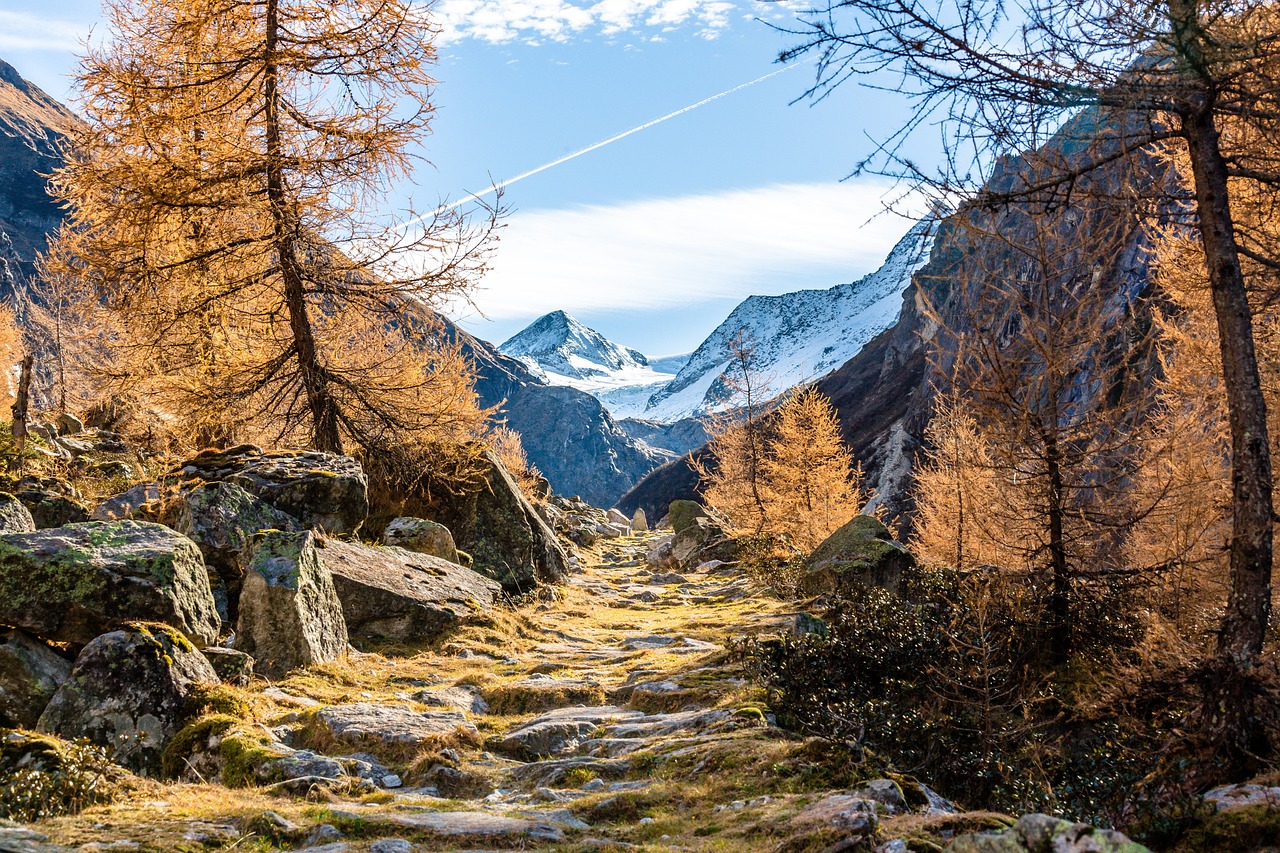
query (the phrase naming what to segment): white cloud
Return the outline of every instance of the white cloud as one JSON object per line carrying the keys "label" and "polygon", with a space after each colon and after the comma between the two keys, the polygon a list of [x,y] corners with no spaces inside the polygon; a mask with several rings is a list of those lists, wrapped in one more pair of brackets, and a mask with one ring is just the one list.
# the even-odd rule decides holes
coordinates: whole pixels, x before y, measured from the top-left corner
{"label": "white cloud", "polygon": [[29,50],[79,50],[80,40],[87,32],[87,27],[72,22],[46,19],[27,14],[0,10],[0,51]]}
{"label": "white cloud", "polygon": [[[709,300],[832,285],[857,278],[877,268],[911,223],[896,214],[875,215],[891,187],[879,180],[838,184],[790,184],[713,194],[649,200],[615,206],[597,206],[514,214],[507,222],[493,267],[473,299],[483,313],[494,320],[530,319],[555,309],[584,312],[604,310],[688,308]],[[922,203],[909,209],[923,212]]]}
{"label": "white cloud", "polygon": [[597,33],[607,36],[650,29],[666,32],[688,26],[702,36],[712,38],[730,25],[735,10],[745,10],[749,17],[776,18],[788,14],[795,1],[775,2],[711,0],[525,0],[438,0],[430,9],[442,27],[442,41],[470,39],[498,43],[536,37],[562,43],[584,33]]}

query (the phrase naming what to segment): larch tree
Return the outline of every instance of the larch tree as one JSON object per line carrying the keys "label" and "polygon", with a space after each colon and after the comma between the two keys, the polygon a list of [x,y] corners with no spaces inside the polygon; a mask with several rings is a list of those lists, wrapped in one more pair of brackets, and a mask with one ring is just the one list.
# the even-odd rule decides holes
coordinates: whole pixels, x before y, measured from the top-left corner
{"label": "larch tree", "polygon": [[841,436],[839,421],[830,400],[810,386],[790,395],[780,406],[770,421],[762,467],[762,480],[768,505],[771,531],[787,535],[797,547],[809,552],[861,510],[867,496],[863,493],[861,472]]}
{"label": "larch tree", "polygon": [[273,440],[340,452],[349,444],[372,453],[446,427],[473,434],[483,419],[471,391],[465,358],[439,334],[439,320],[425,307],[433,298],[465,289],[484,271],[499,218],[493,209],[478,223],[457,212],[441,212],[407,233],[380,218],[391,185],[409,176],[413,146],[430,128],[434,28],[420,6],[395,0],[106,0],[106,39],[92,41],[78,77],[79,106],[87,122],[72,133],[66,162],[52,181],[69,214],[43,262],[49,275],[79,278],[89,287],[89,306],[114,318],[96,372],[107,388],[149,394],[178,415],[205,414],[198,427],[210,440],[224,439],[252,428]]}
{"label": "larch tree", "polygon": [[[1255,714],[1256,668],[1270,618],[1274,510],[1267,418],[1242,257],[1274,270],[1280,263],[1273,249],[1237,227],[1236,208],[1243,194],[1270,204],[1280,190],[1280,161],[1266,148],[1251,144],[1280,132],[1280,52],[1274,5],[1260,0],[1171,0],[1143,5],[1114,0],[1025,0],[1010,4],[1000,0],[835,0],[804,15],[794,31],[801,40],[783,59],[816,53],[819,68],[811,93],[818,96],[856,76],[888,70],[901,74],[900,90],[915,101],[909,118],[861,168],[878,168],[953,191],[972,193],[987,167],[1002,156],[1036,148],[1074,110],[1093,108],[1098,121],[1091,130],[1110,125],[1115,143],[1081,158],[1063,158],[1006,185],[977,195],[982,203],[995,207],[1014,199],[1055,200],[1069,197],[1080,175],[1166,146],[1185,158],[1185,181],[1168,198],[1184,205],[1203,250],[1220,351],[1220,365],[1231,439],[1230,590],[1213,660],[1206,662],[1200,730],[1225,751],[1228,766],[1243,770],[1269,751]],[[900,155],[902,139],[925,127],[941,127],[950,157],[937,175]]]}

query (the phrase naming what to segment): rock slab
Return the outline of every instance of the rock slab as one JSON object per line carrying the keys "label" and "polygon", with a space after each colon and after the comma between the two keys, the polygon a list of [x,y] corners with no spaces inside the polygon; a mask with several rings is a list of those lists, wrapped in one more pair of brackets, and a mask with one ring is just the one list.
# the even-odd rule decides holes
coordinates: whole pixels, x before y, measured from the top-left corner
{"label": "rock slab", "polygon": [[0,634],[0,726],[7,727],[33,728],[44,709],[58,689],[70,676],[72,664],[37,639],[19,630],[2,630]]}

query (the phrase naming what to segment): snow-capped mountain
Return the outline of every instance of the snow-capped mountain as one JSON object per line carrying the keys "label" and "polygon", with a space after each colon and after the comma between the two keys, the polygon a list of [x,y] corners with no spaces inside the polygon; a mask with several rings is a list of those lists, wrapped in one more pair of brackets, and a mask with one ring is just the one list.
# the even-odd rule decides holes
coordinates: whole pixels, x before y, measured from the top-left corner
{"label": "snow-capped mountain", "polygon": [[616,418],[638,415],[654,393],[675,378],[687,356],[677,356],[651,360],[637,350],[614,343],[563,311],[555,311],[540,318],[501,345],[499,351],[523,362],[531,371],[549,384],[572,387],[596,396]]}
{"label": "snow-capped mountain", "polygon": [[777,296],[751,296],[738,305],[726,320],[695,350],[679,373],[648,400],[638,417],[667,423],[702,414],[725,405],[725,373],[731,358],[731,340],[740,335],[754,348],[753,369],[766,384],[770,396],[827,374],[853,357],[870,339],[893,324],[901,307],[902,293],[910,283],[912,274],[928,260],[937,222],[931,218],[915,224],[897,244],[879,269],[852,283],[841,284],[825,290],[801,290]]}

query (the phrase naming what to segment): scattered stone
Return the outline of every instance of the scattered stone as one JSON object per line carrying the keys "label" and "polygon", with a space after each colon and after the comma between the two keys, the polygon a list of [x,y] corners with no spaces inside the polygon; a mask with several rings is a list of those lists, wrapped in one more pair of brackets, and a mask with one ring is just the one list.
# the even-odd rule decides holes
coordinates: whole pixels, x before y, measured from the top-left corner
{"label": "scattered stone", "polygon": [[678,568],[680,564],[673,554],[672,546],[674,535],[667,535],[654,541],[646,554],[646,563],[656,568]]}
{"label": "scattered stone", "polygon": [[395,838],[386,838],[375,840],[370,847],[370,853],[412,853],[414,846],[409,842],[403,839]]}
{"label": "scattered stone", "polygon": [[350,457],[317,451],[266,453],[251,445],[242,445],[222,451],[207,450],[180,466],[174,474],[185,477],[198,477],[208,482],[224,481],[236,484],[251,494],[298,520],[303,526],[341,535],[355,532],[367,517],[369,509],[367,479],[359,463]]}
{"label": "scattered stone", "polygon": [[462,713],[450,711],[417,712],[402,706],[378,705],[366,703],[356,703],[345,705],[325,706],[317,713],[317,721],[326,727],[334,738],[355,745],[365,745],[369,748],[434,743],[455,739],[479,741],[479,733]]}
{"label": "scattered stone", "polygon": [[15,496],[6,492],[0,492],[0,534],[21,533],[28,533],[36,531],[36,526],[31,513],[27,507]]}
{"label": "scattered stone", "polygon": [[1151,853],[1147,847],[1132,841],[1119,832],[1102,829],[1040,814],[1031,814],[1021,817],[1013,827],[999,832],[982,832],[959,836],[944,848],[944,853],[1038,853],[1051,850],[1055,853]]}
{"label": "scattered stone", "polygon": [[36,529],[40,530],[89,521],[90,517],[88,509],[72,498],[54,491],[40,487],[19,489],[15,494],[31,514]]}
{"label": "scattered stone", "polygon": [[337,828],[330,824],[321,824],[308,834],[303,843],[306,849],[310,849],[325,845],[331,845],[342,840],[343,835]]}
{"label": "scattered stone", "polygon": [[0,622],[24,629],[51,641],[82,645],[130,620],[148,620],[174,626],[201,648],[216,641],[220,625],[203,560],[194,542],[158,523],[128,521],[88,522],[54,529],[0,536]]}
{"label": "scattered stone", "polygon": [[59,435],[74,435],[84,432],[85,426],[81,419],[70,413],[64,412],[59,415],[55,421],[57,429]]}
{"label": "scattered stone", "polygon": [[812,595],[847,592],[852,584],[879,586],[895,593],[901,592],[903,573],[914,567],[914,559],[904,546],[893,540],[890,532],[879,520],[871,516],[859,515],[831,534],[806,560],[803,586],[806,593]]}
{"label": "scattered stone", "polygon": [[412,696],[415,700],[425,705],[472,714],[486,714],[490,708],[477,689],[469,685],[457,685],[459,686],[425,689]]}
{"label": "scattered stone", "polygon": [[901,787],[898,783],[890,779],[880,779],[867,782],[854,789],[850,790],[847,795],[857,798],[877,803],[883,806],[889,815],[893,815],[908,812],[909,808]]}
{"label": "scattered stone", "polygon": [[354,636],[416,642],[433,639],[445,631],[491,608],[502,590],[496,582],[442,558],[397,547],[376,547],[330,539],[318,551],[319,560],[331,575],[348,631]]}
{"label": "scattered stone", "polygon": [[1215,807],[1217,811],[1228,811],[1262,805],[1274,809],[1280,809],[1280,787],[1273,787],[1254,784],[1237,784],[1214,788],[1203,795],[1203,799]]}
{"label": "scattered stone", "polygon": [[208,647],[202,651],[222,682],[242,687],[248,685],[252,676],[254,667],[254,659],[244,652],[228,648],[218,647]]}
{"label": "scattered stone", "polygon": [[256,672],[270,678],[279,678],[291,669],[310,664],[336,660],[345,654],[347,647],[347,631],[340,602],[334,589],[333,580],[317,555],[315,534],[266,531],[254,537],[247,555],[247,570],[241,597],[234,648],[254,656]]}
{"label": "scattered stone", "polygon": [[70,739],[82,737],[113,751],[113,760],[139,773],[159,775],[163,750],[188,714],[189,703],[199,688],[218,684],[218,677],[207,660],[180,633],[161,625],[141,625],[96,637],[79,655],[68,680],[58,689],[38,721],[39,730]]}
{"label": "scattered stone", "polygon": [[393,520],[387,525],[382,537],[382,544],[390,546],[396,546],[412,552],[430,555],[454,563],[458,562],[457,548],[451,532],[443,525],[433,521],[412,517],[401,517]]}
{"label": "scattered stone", "polygon": [[50,700],[71,673],[73,665],[36,638],[20,630],[6,629],[0,631],[0,726],[14,728],[33,728]]}
{"label": "scattered stone", "polygon": [[564,840],[564,832],[558,827],[529,820],[471,811],[445,811],[393,816],[392,821],[402,826],[418,829],[425,829],[448,837],[504,838],[528,837],[532,840],[558,842]]}
{"label": "scattered stone", "polygon": [[658,585],[664,585],[683,584],[688,583],[688,579],[683,575],[673,572],[667,573],[655,574],[648,578],[648,583]]}

